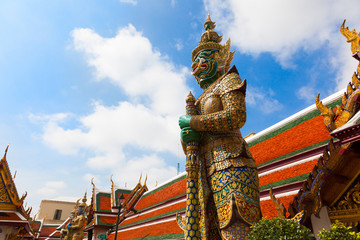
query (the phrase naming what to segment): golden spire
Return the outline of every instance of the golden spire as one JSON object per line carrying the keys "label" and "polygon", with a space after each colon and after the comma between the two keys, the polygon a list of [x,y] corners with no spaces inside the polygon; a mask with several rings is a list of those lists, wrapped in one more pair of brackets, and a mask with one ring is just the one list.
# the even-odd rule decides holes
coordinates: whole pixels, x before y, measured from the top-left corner
{"label": "golden spire", "polygon": [[141,173],[139,181],[139,185],[141,183],[142,175],[142,171]]}
{"label": "golden spire", "polygon": [[147,178],[148,177],[146,173],[145,183],[144,181],[144,186],[146,186]]}
{"label": "golden spire", "polygon": [[86,191],[82,200],[83,203],[84,201],[84,204],[87,200],[87,193]]}
{"label": "golden spire", "polygon": [[212,30],[214,29],[216,25],[214,21],[213,23],[210,17],[210,15],[208,12],[207,18],[204,24],[204,28],[207,32],[207,30]]}
{"label": "golden spire", "polygon": [[114,191],[114,183],[112,179],[112,177],[113,175],[110,176],[111,186],[111,195],[112,205],[115,206],[115,197],[114,194],[115,196]]}
{"label": "golden spire", "polygon": [[6,157],[9,146],[9,144],[8,144],[5,150],[5,152],[3,158],[2,157],[1,161],[6,161]]}

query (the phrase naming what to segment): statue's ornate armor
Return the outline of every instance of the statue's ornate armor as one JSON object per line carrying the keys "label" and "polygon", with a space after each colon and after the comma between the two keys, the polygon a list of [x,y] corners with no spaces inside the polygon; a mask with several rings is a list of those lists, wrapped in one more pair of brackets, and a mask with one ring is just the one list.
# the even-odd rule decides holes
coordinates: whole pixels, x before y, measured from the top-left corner
{"label": "statue's ornate armor", "polygon": [[72,212],[71,219],[66,228],[61,231],[61,235],[64,236],[64,240],[82,240],[84,236],[84,227],[86,223],[86,218],[85,214],[87,214],[89,210],[89,208],[86,203],[87,199],[86,198],[86,192],[85,194],[80,205],[79,203],[79,199],[76,204],[74,209]]}
{"label": "statue's ornate armor", "polygon": [[84,235],[83,229],[85,221],[85,217],[84,215],[80,215],[76,217],[73,222],[71,228],[73,234],[72,235],[72,240],[82,240]]}
{"label": "statue's ornate armor", "polygon": [[203,239],[221,239],[219,229],[224,240],[231,235],[231,239],[244,239],[250,231],[250,226],[261,219],[261,213],[259,203],[259,184],[256,166],[247,144],[242,137],[240,131],[246,120],[246,109],[245,100],[246,82],[241,80],[234,66],[230,70],[205,90],[195,103],[198,110],[198,115],[192,117],[190,123],[191,128],[203,133],[200,140],[199,160],[200,164],[199,189],[200,211],[201,209],[200,228]]}

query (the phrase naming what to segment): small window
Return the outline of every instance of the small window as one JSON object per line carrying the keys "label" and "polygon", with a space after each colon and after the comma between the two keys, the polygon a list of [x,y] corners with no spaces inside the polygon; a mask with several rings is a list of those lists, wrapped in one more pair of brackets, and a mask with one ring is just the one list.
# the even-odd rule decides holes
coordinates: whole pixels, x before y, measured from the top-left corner
{"label": "small window", "polygon": [[62,210],[58,209],[56,209],[54,216],[54,220],[60,220],[61,218]]}

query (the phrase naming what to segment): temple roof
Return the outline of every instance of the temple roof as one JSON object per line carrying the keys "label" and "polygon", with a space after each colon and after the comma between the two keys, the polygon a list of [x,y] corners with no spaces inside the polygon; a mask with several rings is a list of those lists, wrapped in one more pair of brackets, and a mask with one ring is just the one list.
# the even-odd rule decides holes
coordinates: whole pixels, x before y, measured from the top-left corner
{"label": "temple roof", "polygon": [[11,225],[24,227],[29,234],[32,231],[29,223],[29,219],[31,208],[25,210],[23,203],[26,196],[26,193],[20,198],[17,191],[16,186],[14,182],[14,178],[11,174],[10,169],[8,165],[6,157],[8,146],[6,147],[5,153],[3,157],[0,162],[0,225]]}
{"label": "temple roof", "polygon": [[6,157],[6,156],[8,148],[7,146],[4,156],[1,160],[0,165],[0,209],[5,210],[3,209],[10,210],[15,210],[21,206],[22,206],[22,200],[19,198],[16,187],[7,162]]}

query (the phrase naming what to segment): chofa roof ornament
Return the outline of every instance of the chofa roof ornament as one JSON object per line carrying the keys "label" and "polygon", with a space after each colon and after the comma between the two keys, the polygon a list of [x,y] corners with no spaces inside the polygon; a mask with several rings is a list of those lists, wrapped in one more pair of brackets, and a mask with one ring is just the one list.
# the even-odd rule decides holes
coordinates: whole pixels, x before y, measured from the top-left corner
{"label": "chofa roof ornament", "polygon": [[[360,62],[357,67],[357,71],[352,75],[352,81],[348,83],[347,90],[342,99],[341,105],[336,107],[336,109],[329,108],[323,105],[319,98],[320,93],[316,96],[316,105],[322,116],[324,116],[324,123],[330,132],[342,126],[346,123],[359,111],[360,107],[360,90],[359,86],[360,78]],[[351,42],[351,50],[354,58],[360,61],[360,33],[358,33],[354,30],[350,31],[348,27],[344,28],[345,20],[344,20],[340,28],[340,32],[347,38],[347,42]]]}
{"label": "chofa roof ornament", "polygon": [[348,28],[347,26],[345,29],[345,24],[346,20],[344,20],[340,28],[340,32],[343,33],[341,34],[347,38],[347,42],[351,43],[351,52],[352,50],[353,57],[360,61],[360,55],[359,57],[360,49],[360,33],[357,33],[355,29],[354,28],[351,32]]}

